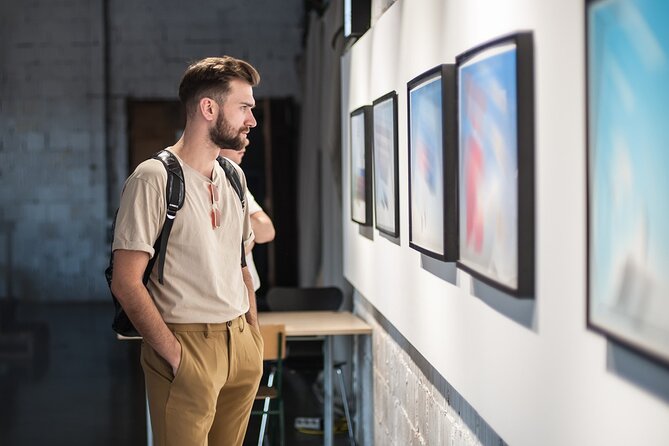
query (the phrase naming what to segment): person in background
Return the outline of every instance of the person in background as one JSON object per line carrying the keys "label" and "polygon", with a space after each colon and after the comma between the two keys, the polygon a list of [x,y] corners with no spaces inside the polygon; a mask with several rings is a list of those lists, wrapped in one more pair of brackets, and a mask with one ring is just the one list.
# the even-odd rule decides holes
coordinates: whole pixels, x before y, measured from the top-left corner
{"label": "person in background", "polygon": [[[275,229],[272,221],[262,208],[256,201],[249,188],[246,189],[246,200],[249,210],[251,222],[251,226],[255,235],[254,241],[250,244],[246,246],[246,261],[253,280],[254,291],[256,291],[261,287],[260,279],[257,272],[253,258],[252,250],[255,244],[262,244],[270,242],[275,238]],[[246,151],[246,146],[243,149],[239,150],[225,148],[220,150],[220,155],[240,165],[244,156]]]}
{"label": "person in background", "polygon": [[[253,237],[248,206],[244,206],[216,159],[221,147],[245,148],[248,143],[248,132],[257,124],[252,112],[255,102],[252,89],[260,80],[257,70],[245,61],[225,56],[207,58],[191,64],[183,75],[179,88],[179,97],[186,110],[186,126],[179,140],[168,149],[181,164],[185,183],[185,203],[176,215],[166,251],[163,284],[154,268],[145,287],[142,278],[166,217],[166,170],[159,160],[151,159],[141,163],[126,181],[116,221],[112,247],[114,267],[111,290],[143,338],[141,357],[155,446],[242,446],[263,365],[263,343],[257,320],[255,293],[242,248],[251,245]],[[240,178],[242,189],[246,191],[246,179],[240,167],[233,166]]]}

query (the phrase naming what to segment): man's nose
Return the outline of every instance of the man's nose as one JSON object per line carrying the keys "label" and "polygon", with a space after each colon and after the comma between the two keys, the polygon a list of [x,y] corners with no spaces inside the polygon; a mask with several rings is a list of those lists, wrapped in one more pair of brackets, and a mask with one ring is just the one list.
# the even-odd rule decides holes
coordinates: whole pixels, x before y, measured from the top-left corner
{"label": "man's nose", "polygon": [[246,125],[251,128],[256,127],[257,123],[252,111],[249,111],[249,114],[246,121]]}

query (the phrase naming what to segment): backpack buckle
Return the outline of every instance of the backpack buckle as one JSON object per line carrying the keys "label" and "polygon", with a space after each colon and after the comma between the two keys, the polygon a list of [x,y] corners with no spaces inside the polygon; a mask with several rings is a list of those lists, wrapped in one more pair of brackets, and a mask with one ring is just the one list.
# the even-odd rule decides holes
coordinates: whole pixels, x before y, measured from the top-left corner
{"label": "backpack buckle", "polygon": [[170,203],[167,208],[167,218],[171,219],[172,220],[175,218],[178,210],[178,205]]}

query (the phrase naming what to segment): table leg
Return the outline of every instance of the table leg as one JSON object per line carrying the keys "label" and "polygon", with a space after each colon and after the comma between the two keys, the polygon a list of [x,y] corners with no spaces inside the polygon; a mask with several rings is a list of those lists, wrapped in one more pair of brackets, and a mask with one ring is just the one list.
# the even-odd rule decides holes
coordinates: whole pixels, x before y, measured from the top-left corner
{"label": "table leg", "polygon": [[323,345],[324,353],[324,429],[324,446],[333,446],[333,377],[332,336],[325,336]]}
{"label": "table leg", "polygon": [[148,401],[148,397],[147,395],[145,399],[146,405],[146,418],[147,440],[147,446],[153,446],[153,439],[152,432],[150,415]]}

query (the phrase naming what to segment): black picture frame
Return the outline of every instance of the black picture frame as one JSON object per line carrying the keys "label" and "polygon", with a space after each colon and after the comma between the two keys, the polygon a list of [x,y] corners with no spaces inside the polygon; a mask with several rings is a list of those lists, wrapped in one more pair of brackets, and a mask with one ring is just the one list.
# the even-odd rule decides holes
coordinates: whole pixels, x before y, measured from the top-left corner
{"label": "black picture frame", "polygon": [[453,64],[441,64],[423,73],[407,83],[407,102],[409,205],[409,246],[414,249],[430,257],[447,262],[455,262],[458,257],[457,180],[457,170],[455,68]]}
{"label": "black picture frame", "polygon": [[343,33],[344,37],[347,41],[351,39],[360,37],[369,29],[371,21],[371,0],[343,0]]}
{"label": "black picture frame", "polygon": [[372,106],[373,120],[373,150],[374,204],[375,226],[378,230],[392,237],[398,237],[400,233],[399,212],[400,203],[399,198],[398,135],[397,117],[398,109],[398,96],[394,90],[374,100]]}
{"label": "black picture frame", "polygon": [[366,105],[356,109],[350,113],[350,181],[351,219],[364,226],[371,226],[373,218],[372,195],[372,105]]}
{"label": "black picture frame", "polygon": [[619,11],[635,12],[633,17],[646,23],[645,38],[651,42],[669,27],[666,5],[652,2],[586,0],[585,5],[586,65],[587,261],[587,327],[628,348],[663,367],[669,367],[669,313],[667,309],[669,238],[665,235],[669,217],[666,205],[669,200],[669,180],[667,174],[666,142],[669,134],[666,124],[666,105],[669,100],[669,74],[658,75],[658,70],[647,62],[651,49],[635,45],[637,36],[629,33],[629,15]]}
{"label": "black picture frame", "polygon": [[459,239],[460,257],[456,265],[474,277],[510,295],[521,298],[533,298],[535,281],[535,235],[534,86],[533,35],[531,31],[522,31],[497,38],[467,50],[456,57],[458,110],[459,200]]}

